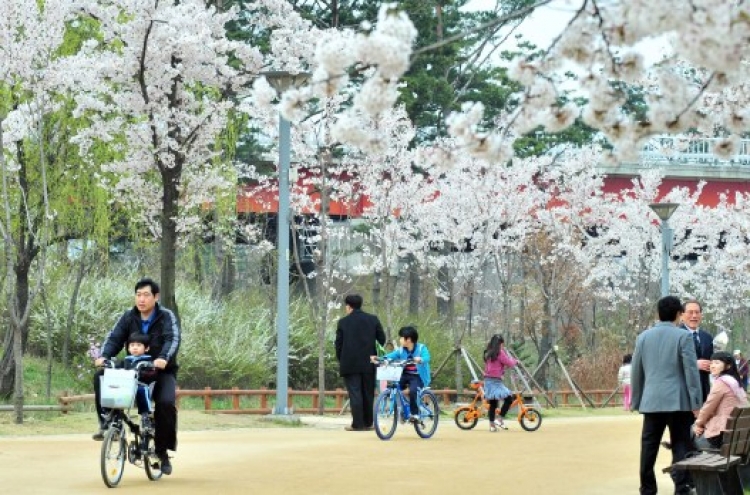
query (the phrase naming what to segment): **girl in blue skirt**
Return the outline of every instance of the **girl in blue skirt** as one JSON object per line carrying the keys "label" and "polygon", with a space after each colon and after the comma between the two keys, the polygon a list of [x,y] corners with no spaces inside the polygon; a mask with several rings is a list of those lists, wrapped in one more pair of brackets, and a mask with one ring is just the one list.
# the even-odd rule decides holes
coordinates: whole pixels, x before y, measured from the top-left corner
{"label": "girl in blue skirt", "polygon": [[[513,399],[511,391],[503,384],[502,379],[506,369],[517,365],[517,360],[511,357],[505,349],[504,340],[501,335],[495,333],[490,340],[484,352],[485,369],[484,374],[484,387],[485,397],[489,403],[489,411],[490,431],[495,433],[499,427],[507,431],[508,428],[503,421],[512,403]],[[501,399],[503,403],[500,413],[500,417],[496,419],[496,410]]]}

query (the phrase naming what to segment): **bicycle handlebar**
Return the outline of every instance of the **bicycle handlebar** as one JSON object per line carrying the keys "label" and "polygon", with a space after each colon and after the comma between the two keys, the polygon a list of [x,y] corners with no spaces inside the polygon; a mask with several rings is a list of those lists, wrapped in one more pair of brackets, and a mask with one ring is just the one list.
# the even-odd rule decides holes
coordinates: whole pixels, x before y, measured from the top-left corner
{"label": "bicycle handlebar", "polygon": [[[159,369],[154,365],[153,361],[141,361],[136,363],[132,369],[136,370],[138,372],[143,371],[154,370]],[[101,366],[103,368],[109,368],[113,369],[116,368],[117,360],[115,359],[104,359]]]}
{"label": "bicycle handlebar", "polygon": [[109,359],[105,358],[102,363],[100,367],[103,368],[116,368],[116,360],[114,359]]}
{"label": "bicycle handlebar", "polygon": [[397,366],[404,367],[411,364],[416,364],[416,362],[411,358],[404,360],[390,360],[380,357],[374,358],[374,363],[380,366],[386,365],[387,366]]}

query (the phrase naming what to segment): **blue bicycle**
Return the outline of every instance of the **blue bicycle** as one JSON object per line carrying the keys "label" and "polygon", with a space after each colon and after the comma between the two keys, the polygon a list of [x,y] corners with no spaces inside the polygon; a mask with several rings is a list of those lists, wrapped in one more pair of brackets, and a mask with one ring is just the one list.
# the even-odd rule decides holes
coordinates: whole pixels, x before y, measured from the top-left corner
{"label": "blue bicycle", "polygon": [[395,434],[399,419],[401,423],[411,422],[417,434],[423,439],[427,439],[433,436],[437,428],[439,419],[439,409],[436,396],[428,389],[417,389],[419,409],[417,414],[418,418],[410,419],[412,414],[410,410],[409,401],[404,395],[399,382],[404,367],[414,362],[410,360],[396,362],[379,359],[377,371],[377,380],[388,380],[388,386],[377,398],[374,407],[374,428],[376,433],[381,440],[388,440]]}

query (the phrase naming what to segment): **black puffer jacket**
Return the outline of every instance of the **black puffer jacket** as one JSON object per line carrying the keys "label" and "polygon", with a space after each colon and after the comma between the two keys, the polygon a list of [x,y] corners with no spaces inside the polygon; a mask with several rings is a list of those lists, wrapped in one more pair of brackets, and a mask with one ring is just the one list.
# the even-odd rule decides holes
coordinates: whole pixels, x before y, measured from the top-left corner
{"label": "black puffer jacket", "polygon": [[[167,365],[164,371],[176,373],[178,366],[176,358],[179,348],[181,337],[179,326],[173,311],[162,307],[157,303],[154,310],[156,313],[153,321],[149,327],[148,334],[150,338],[150,342],[148,354],[155,359],[167,359]],[[141,316],[136,306],[125,312],[107,336],[102,350],[101,357],[110,359],[118,354],[126,345],[129,335],[136,332],[141,332]]]}

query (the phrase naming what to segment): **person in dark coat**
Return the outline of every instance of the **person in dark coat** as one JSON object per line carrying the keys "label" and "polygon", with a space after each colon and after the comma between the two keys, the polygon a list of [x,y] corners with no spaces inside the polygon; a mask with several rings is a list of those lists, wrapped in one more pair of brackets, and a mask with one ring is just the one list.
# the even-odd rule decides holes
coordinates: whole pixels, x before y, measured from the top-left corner
{"label": "person in dark coat", "polygon": [[[138,281],[135,286],[135,306],[123,314],[108,335],[102,347],[100,357],[95,360],[95,365],[101,367],[105,360],[112,359],[124,349],[130,335],[138,332],[148,335],[150,344],[149,352],[158,371],[156,375],[152,398],[155,404],[154,414],[155,444],[156,453],[160,460],[162,474],[169,475],[173,471],[167,450],[176,450],[177,439],[176,378],[178,367],[176,359],[180,343],[180,331],[176,316],[172,311],[159,305],[159,285],[151,279],[145,278]],[[107,413],[100,405],[100,379],[104,370],[99,370],[94,377],[94,385],[96,405],[100,427],[99,431],[93,435],[94,440],[102,441],[103,437],[104,419]]]}
{"label": "person in dark coat", "polygon": [[347,389],[352,419],[352,424],[346,427],[346,431],[363,431],[372,429],[373,423],[373,412],[375,384],[375,367],[370,361],[370,356],[376,355],[376,341],[383,346],[385,342],[385,334],[377,316],[363,312],[361,308],[363,301],[362,296],[352,293],[345,298],[345,308],[347,315],[338,321],[335,342],[336,357],[340,365],[340,374],[343,378]]}
{"label": "person in dark coat", "polygon": [[689,331],[694,344],[697,357],[697,366],[700,372],[700,376],[702,395],[702,403],[706,401],[711,387],[710,376],[710,367],[711,357],[714,352],[713,337],[710,333],[700,328],[700,324],[702,320],[702,308],[699,302],[695,300],[689,300],[683,304],[682,327]]}

